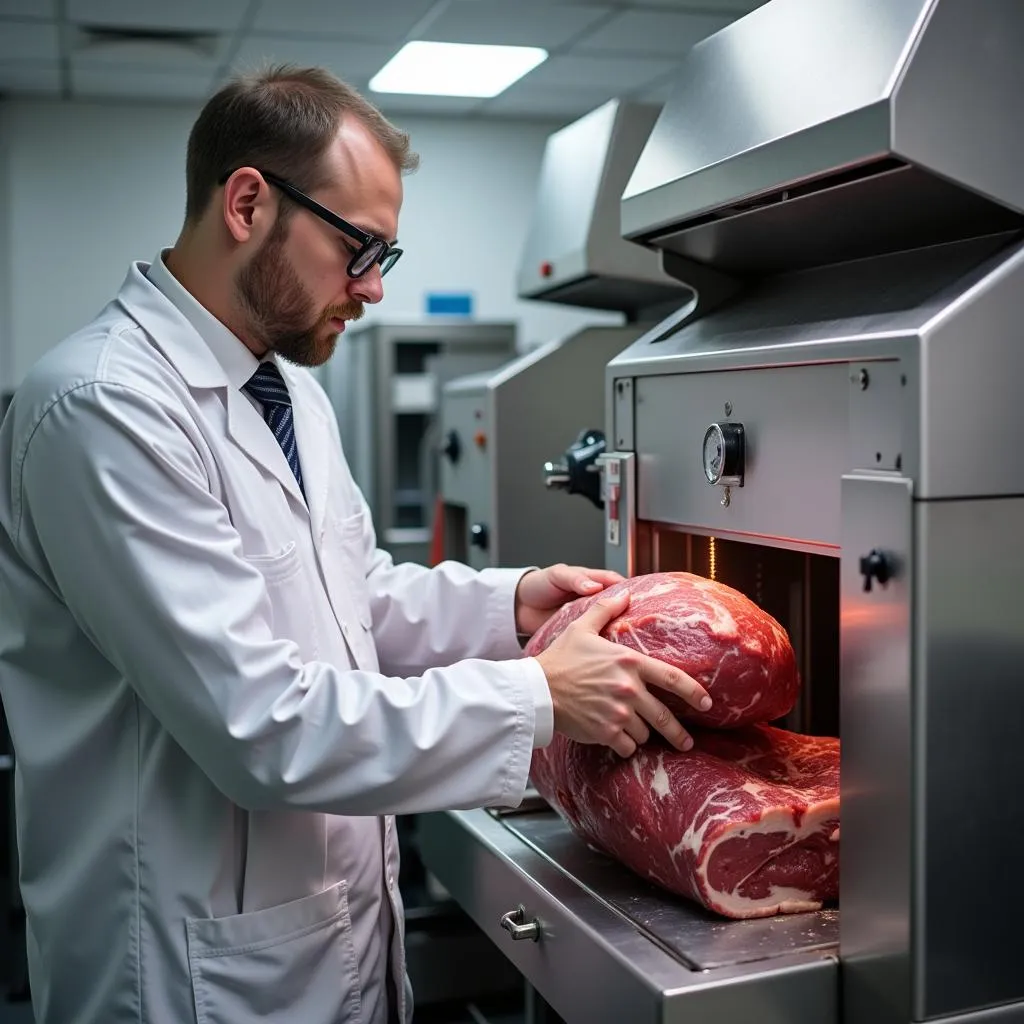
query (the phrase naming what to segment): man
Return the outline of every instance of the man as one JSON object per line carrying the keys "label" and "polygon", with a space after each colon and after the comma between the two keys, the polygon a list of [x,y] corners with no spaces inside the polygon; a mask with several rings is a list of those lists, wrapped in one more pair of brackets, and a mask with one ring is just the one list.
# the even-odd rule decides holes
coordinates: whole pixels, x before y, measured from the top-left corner
{"label": "man", "polygon": [[381,1022],[410,1019],[393,814],[514,803],[522,798],[533,747],[548,743],[552,729],[629,754],[655,727],[680,747],[688,737],[644,683],[670,688],[698,706],[707,696],[692,679],[596,635],[625,603],[605,600],[537,659],[522,659],[517,635],[533,633],[564,601],[613,583],[616,574],[558,566],[531,572],[395,565],[376,548],[372,524],[345,462],[331,407],[305,367],[325,362],[345,324],[383,296],[382,276],[394,265],[402,170],[415,166],[408,140],[357,94],[321,70],[280,69],[228,85],[204,107],[188,140],[186,225],[173,249],[132,267],[116,299],[89,325],[46,355],[22,383],[0,433],[0,683],[16,751],[18,833],[33,995],[38,1024],[109,1024],[198,1020],[201,1024]]}

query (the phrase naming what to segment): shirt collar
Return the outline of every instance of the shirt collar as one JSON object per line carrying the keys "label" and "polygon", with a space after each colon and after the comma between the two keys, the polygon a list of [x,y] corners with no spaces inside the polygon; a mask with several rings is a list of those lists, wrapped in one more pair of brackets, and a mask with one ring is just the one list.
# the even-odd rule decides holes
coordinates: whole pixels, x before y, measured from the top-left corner
{"label": "shirt collar", "polygon": [[257,369],[260,361],[241,340],[197,300],[174,276],[166,266],[165,260],[169,249],[160,252],[146,271],[147,278],[178,310],[188,321],[206,344],[221,367],[231,387],[241,389]]}

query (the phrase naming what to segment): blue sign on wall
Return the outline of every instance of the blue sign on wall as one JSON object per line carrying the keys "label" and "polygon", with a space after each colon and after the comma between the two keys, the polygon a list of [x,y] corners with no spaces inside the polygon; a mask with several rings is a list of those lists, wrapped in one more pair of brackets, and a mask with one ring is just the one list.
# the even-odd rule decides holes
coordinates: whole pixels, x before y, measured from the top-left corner
{"label": "blue sign on wall", "polygon": [[473,298],[471,294],[465,293],[426,293],[426,312],[431,315],[456,316],[471,316],[473,312]]}

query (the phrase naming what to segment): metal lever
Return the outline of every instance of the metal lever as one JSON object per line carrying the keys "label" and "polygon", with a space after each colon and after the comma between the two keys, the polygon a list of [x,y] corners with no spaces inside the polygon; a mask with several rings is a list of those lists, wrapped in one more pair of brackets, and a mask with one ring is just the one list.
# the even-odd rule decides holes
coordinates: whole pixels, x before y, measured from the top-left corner
{"label": "metal lever", "polygon": [[538,941],[541,933],[541,927],[537,918],[523,924],[526,913],[524,905],[520,904],[516,909],[503,915],[500,920],[500,926],[510,934],[513,940],[527,940]]}
{"label": "metal lever", "polygon": [[571,479],[568,466],[565,462],[545,462],[543,469],[544,480],[547,488],[552,489],[568,489],[571,483]]}
{"label": "metal lever", "polygon": [[544,485],[550,490],[563,490],[571,494],[581,494],[588,498],[597,508],[604,508],[601,496],[597,460],[606,449],[605,435],[600,430],[582,430],[560,460],[552,460],[544,464]]}

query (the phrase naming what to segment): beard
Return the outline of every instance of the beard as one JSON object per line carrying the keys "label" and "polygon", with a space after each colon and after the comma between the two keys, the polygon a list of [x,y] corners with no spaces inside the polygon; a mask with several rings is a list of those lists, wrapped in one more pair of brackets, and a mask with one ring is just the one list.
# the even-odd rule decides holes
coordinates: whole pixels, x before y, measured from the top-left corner
{"label": "beard", "polygon": [[279,217],[262,247],[239,273],[236,282],[236,290],[245,315],[247,334],[289,362],[306,367],[324,365],[334,352],[338,334],[329,324],[331,319],[358,320],[364,313],[362,304],[354,301],[328,306],[317,316],[314,302],[284,253],[288,229],[287,222]]}

